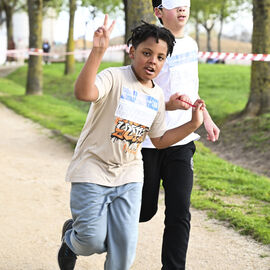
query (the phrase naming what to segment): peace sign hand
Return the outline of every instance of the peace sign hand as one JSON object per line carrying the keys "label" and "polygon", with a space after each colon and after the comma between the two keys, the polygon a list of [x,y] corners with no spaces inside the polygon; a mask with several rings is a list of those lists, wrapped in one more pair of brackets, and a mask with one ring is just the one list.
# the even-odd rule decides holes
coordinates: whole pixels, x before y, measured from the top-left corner
{"label": "peace sign hand", "polygon": [[111,27],[107,27],[108,19],[108,14],[106,14],[105,17],[103,25],[97,29],[94,33],[93,44],[93,48],[98,48],[106,50],[108,48],[109,44],[110,35],[113,29],[115,24],[115,19],[110,26]]}

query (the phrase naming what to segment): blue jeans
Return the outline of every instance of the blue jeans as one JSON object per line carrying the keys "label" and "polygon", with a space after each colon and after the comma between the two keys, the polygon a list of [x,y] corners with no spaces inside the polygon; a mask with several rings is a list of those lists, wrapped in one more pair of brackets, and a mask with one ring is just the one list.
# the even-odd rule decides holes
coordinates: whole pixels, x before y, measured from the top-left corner
{"label": "blue jeans", "polygon": [[138,236],[138,227],[142,188],[142,183],[131,183],[116,187],[108,187],[90,183],[72,183],[71,192],[71,208],[72,216],[74,221],[72,229],[66,232],[65,236],[65,240],[67,244],[74,253],[78,255],[88,256],[97,253],[107,252],[106,260],[104,270],[129,270],[135,258],[136,248]]}

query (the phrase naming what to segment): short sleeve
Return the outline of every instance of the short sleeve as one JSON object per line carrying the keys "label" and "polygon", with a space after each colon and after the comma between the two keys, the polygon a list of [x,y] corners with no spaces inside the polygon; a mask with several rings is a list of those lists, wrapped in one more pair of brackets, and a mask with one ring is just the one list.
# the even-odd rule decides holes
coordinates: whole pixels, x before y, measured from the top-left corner
{"label": "short sleeve", "polygon": [[98,99],[94,102],[97,102],[105,97],[111,90],[113,86],[114,78],[112,71],[113,70],[107,69],[104,70],[97,74],[95,82],[95,84],[98,89],[99,94]]}

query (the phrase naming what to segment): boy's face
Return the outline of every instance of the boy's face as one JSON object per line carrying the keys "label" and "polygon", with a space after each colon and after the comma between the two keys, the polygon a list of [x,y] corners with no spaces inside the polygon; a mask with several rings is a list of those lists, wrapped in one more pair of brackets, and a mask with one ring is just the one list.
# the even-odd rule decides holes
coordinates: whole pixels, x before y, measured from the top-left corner
{"label": "boy's face", "polygon": [[155,8],[155,15],[163,21],[163,26],[168,29],[172,31],[174,34],[183,29],[187,22],[189,18],[190,12],[190,8],[186,6],[182,7],[179,7],[171,9],[161,8],[163,9]]}
{"label": "boy's face", "polygon": [[140,43],[136,49],[132,46],[130,49],[129,55],[132,60],[132,67],[135,74],[138,80],[144,85],[151,88],[152,86],[152,81],[159,73],[162,68],[164,63],[166,59],[168,48],[167,44],[163,39],[159,39],[157,43],[155,38],[149,37],[148,39]]}

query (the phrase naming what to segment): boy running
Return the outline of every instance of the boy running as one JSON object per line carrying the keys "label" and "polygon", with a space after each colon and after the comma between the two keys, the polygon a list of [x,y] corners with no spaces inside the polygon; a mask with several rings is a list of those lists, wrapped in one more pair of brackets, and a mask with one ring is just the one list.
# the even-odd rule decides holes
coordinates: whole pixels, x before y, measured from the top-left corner
{"label": "boy running", "polygon": [[114,26],[114,22],[107,28],[108,17],[106,14],[103,26],[99,27],[94,33],[93,48],[75,84],[75,94],[78,99],[92,102],[86,121],[79,139],[70,165],[67,172],[66,180],[71,183],[70,203],[72,218],[65,222],[62,232],[62,243],[58,255],[58,263],[61,270],[69,270],[74,269],[76,261],[78,255],[87,256],[97,253],[107,253],[104,269],[109,270],[129,270],[134,260],[138,234],[138,226],[143,178],[143,165],[141,155],[141,143],[148,134],[156,148],[166,147],[177,142],[195,130],[201,125],[203,119],[204,101],[196,100],[192,120],[182,126],[165,132],[165,104],[162,91],[153,81],[161,69],[167,56],[172,53],[175,39],[168,29],[145,23],[133,30],[132,35],[128,42],[132,44],[129,54],[132,61],[131,66],[107,69],[97,74],[103,56],[109,44],[109,38]]}

